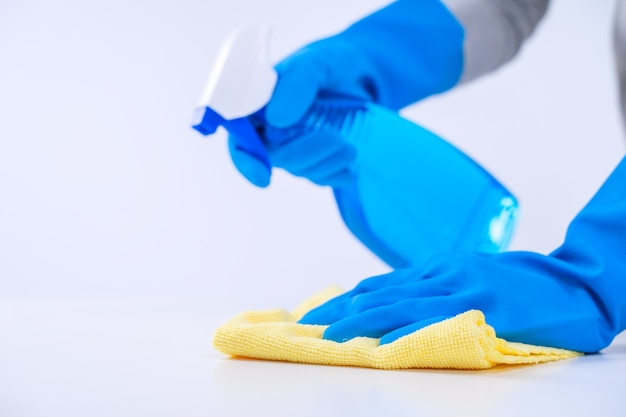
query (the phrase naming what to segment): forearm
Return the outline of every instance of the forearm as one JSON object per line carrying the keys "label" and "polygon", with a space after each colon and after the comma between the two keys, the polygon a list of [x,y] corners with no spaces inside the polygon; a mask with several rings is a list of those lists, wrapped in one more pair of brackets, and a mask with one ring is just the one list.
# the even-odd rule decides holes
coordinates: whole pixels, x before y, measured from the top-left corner
{"label": "forearm", "polygon": [[464,64],[460,83],[469,81],[498,68],[513,58],[517,53],[526,39],[530,36],[546,12],[550,0],[442,0],[463,26],[465,33],[464,46]]}
{"label": "forearm", "polygon": [[553,252],[550,257],[570,267],[558,273],[559,278],[583,290],[588,294],[587,298],[594,301],[596,308],[585,310],[597,325],[585,328],[581,325],[591,346],[588,351],[593,351],[593,347],[599,350],[607,346],[617,334],[626,329],[626,258],[626,189],[623,185],[626,180],[626,156],[586,206],[570,224],[565,241],[562,246]]}
{"label": "forearm", "polygon": [[[514,56],[545,13],[549,0],[396,0],[351,25],[336,35],[309,44],[281,62],[277,67],[279,79],[276,91],[282,91],[289,73],[304,74],[309,83],[305,84],[312,94],[305,94],[307,106],[296,106],[298,110],[307,108],[315,94],[322,92],[366,98],[391,109],[397,110],[430,96],[449,90],[460,82],[465,82],[497,68]],[[276,101],[275,96],[268,105],[269,118]],[[285,89],[287,98],[293,96],[290,87]]]}

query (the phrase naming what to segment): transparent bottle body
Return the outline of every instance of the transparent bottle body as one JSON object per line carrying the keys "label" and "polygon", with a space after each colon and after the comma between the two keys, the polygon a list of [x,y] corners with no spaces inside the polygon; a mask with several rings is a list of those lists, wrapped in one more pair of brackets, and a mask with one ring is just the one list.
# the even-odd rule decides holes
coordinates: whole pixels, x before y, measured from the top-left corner
{"label": "transparent bottle body", "polygon": [[334,188],[334,195],[343,220],[352,233],[375,254],[394,268],[419,265],[435,254],[463,251],[498,252],[507,247],[516,222],[518,203],[514,196],[488,172],[460,150],[433,133],[403,118],[394,112],[371,103],[340,99],[318,99],[303,120],[292,128],[264,132],[273,140],[288,140],[310,130],[334,130],[357,149],[357,157],[351,168],[354,173],[353,180],[345,186]]}

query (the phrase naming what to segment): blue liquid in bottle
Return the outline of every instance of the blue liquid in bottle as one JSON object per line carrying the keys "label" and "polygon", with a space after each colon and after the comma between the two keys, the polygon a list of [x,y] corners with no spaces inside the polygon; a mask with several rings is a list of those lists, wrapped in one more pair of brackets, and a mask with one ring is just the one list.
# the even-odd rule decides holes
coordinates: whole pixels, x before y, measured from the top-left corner
{"label": "blue liquid in bottle", "polygon": [[357,149],[357,156],[352,169],[355,174],[352,183],[334,189],[334,195],[341,215],[349,230],[376,255],[394,268],[399,268],[419,265],[435,254],[462,251],[496,252],[505,249],[514,229],[518,206],[516,198],[488,172],[460,150],[436,135],[393,112],[375,104],[347,99],[333,99],[321,98],[316,101],[303,120],[295,126],[287,129],[277,129],[266,126],[263,134],[266,140],[274,143],[293,139],[308,131],[317,130],[335,130]]}

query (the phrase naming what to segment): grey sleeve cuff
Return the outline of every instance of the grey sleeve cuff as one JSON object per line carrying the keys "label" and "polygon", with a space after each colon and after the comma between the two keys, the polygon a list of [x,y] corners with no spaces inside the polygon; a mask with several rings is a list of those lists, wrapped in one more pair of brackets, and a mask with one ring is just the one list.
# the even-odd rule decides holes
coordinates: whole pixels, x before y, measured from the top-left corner
{"label": "grey sleeve cuff", "polygon": [[464,51],[464,66],[460,83],[465,83],[494,70],[513,58],[517,54],[523,43],[532,33],[534,29],[545,14],[550,0],[443,0],[443,2],[459,21],[465,30]]}
{"label": "grey sleeve cuff", "polygon": [[615,17],[613,37],[614,36],[613,42],[615,58],[620,89],[620,96],[622,115],[622,120],[626,125],[626,1],[620,1],[617,5]]}

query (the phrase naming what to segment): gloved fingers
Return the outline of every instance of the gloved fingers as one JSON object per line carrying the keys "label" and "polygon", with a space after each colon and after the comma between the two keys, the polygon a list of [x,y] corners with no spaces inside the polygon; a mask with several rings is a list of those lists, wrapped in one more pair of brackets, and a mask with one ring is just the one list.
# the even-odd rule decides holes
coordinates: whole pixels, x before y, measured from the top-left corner
{"label": "gloved fingers", "polygon": [[454,316],[436,316],[434,317],[428,318],[404,327],[399,328],[384,335],[380,339],[380,345],[388,344],[402,337],[410,334],[416,331],[426,327],[433,324],[450,318]]}
{"label": "gloved fingers", "polygon": [[272,96],[266,108],[265,116],[268,123],[273,126],[280,128],[285,128],[293,125],[303,118],[317,96],[325,81],[326,68],[323,60],[317,59],[315,55],[307,52],[306,47],[285,60],[276,66],[278,74],[278,80]]}
{"label": "gloved fingers", "polygon": [[[305,314],[299,322],[303,324],[331,324],[356,312],[352,307],[355,299],[359,299],[360,295],[372,294],[390,287],[394,287],[397,282],[400,285],[415,282],[419,277],[414,270],[406,269],[404,270],[397,270],[387,274],[376,276],[362,280],[355,288],[340,295],[330,300]],[[430,289],[430,285],[436,285],[431,289],[422,291],[422,294],[436,294],[438,286],[433,282],[428,284]],[[376,294],[371,298],[361,298],[361,302],[366,303],[370,300],[376,300]],[[401,298],[406,299],[408,296]]]}
{"label": "gloved fingers", "polygon": [[344,164],[349,163],[355,158],[356,152],[353,146],[347,143],[338,133],[331,132],[318,131],[303,135],[281,145],[269,147],[270,158],[274,166],[283,168],[295,175],[300,175],[304,172],[314,167],[325,160],[336,161],[336,164]]}
{"label": "gloved fingers", "polygon": [[337,306],[342,306],[352,298],[351,292],[345,292],[306,313],[297,323],[303,324],[328,325],[344,317],[345,317],[340,308],[334,308]]}
{"label": "gloved fingers", "polygon": [[420,281],[408,283],[403,285],[384,287],[374,291],[363,293],[356,293],[349,292],[341,295],[312,310],[302,317],[300,322],[304,324],[332,324],[340,321],[352,316],[356,316],[370,310],[375,310],[387,306],[391,306],[408,301],[415,302],[432,298],[440,298],[449,294],[433,280],[431,281]]}
{"label": "gloved fingers", "polygon": [[343,170],[349,169],[356,158],[356,150],[351,144],[339,144],[339,146],[330,153],[323,155],[332,149],[317,150],[311,154],[299,156],[297,162],[295,159],[277,165],[291,172],[295,175],[302,176],[310,179],[314,182],[324,181],[324,178],[331,177]]}
{"label": "gloved fingers", "polygon": [[351,298],[344,300],[343,306],[334,305],[334,308],[344,311],[344,316],[358,314],[368,310],[390,305],[407,300],[423,299],[431,297],[437,297],[449,295],[448,291],[444,288],[435,280],[424,280],[380,288],[378,290],[355,295]]}
{"label": "gloved fingers", "polygon": [[306,175],[303,177],[305,177],[314,183],[321,186],[329,186],[333,188],[341,188],[350,185],[354,180],[354,172],[347,168],[344,168],[337,172],[333,172],[324,177],[317,177],[313,178]]}
{"label": "gloved fingers", "polygon": [[354,295],[374,291],[392,285],[398,285],[406,282],[425,279],[419,272],[414,269],[400,269],[389,273],[368,278],[360,281],[350,293]]}
{"label": "gloved fingers", "polygon": [[413,299],[404,301],[393,304],[371,309],[355,315],[348,316],[331,324],[324,332],[324,339],[342,342],[349,340],[355,337],[370,337],[379,338],[386,334],[410,325],[433,317],[444,316],[454,316],[463,311],[461,307],[456,303],[456,296],[440,296],[436,297]]}
{"label": "gloved fingers", "polygon": [[296,174],[306,178],[316,184],[324,186],[340,187],[349,183],[353,177],[354,173],[350,169],[351,165],[356,157],[356,150],[350,144],[341,148],[336,152],[318,163]]}
{"label": "gloved fingers", "polygon": [[256,186],[263,188],[268,186],[270,182],[271,172],[267,168],[265,164],[254,157],[237,146],[235,141],[230,135],[228,141],[231,158],[238,171],[250,182]]}

